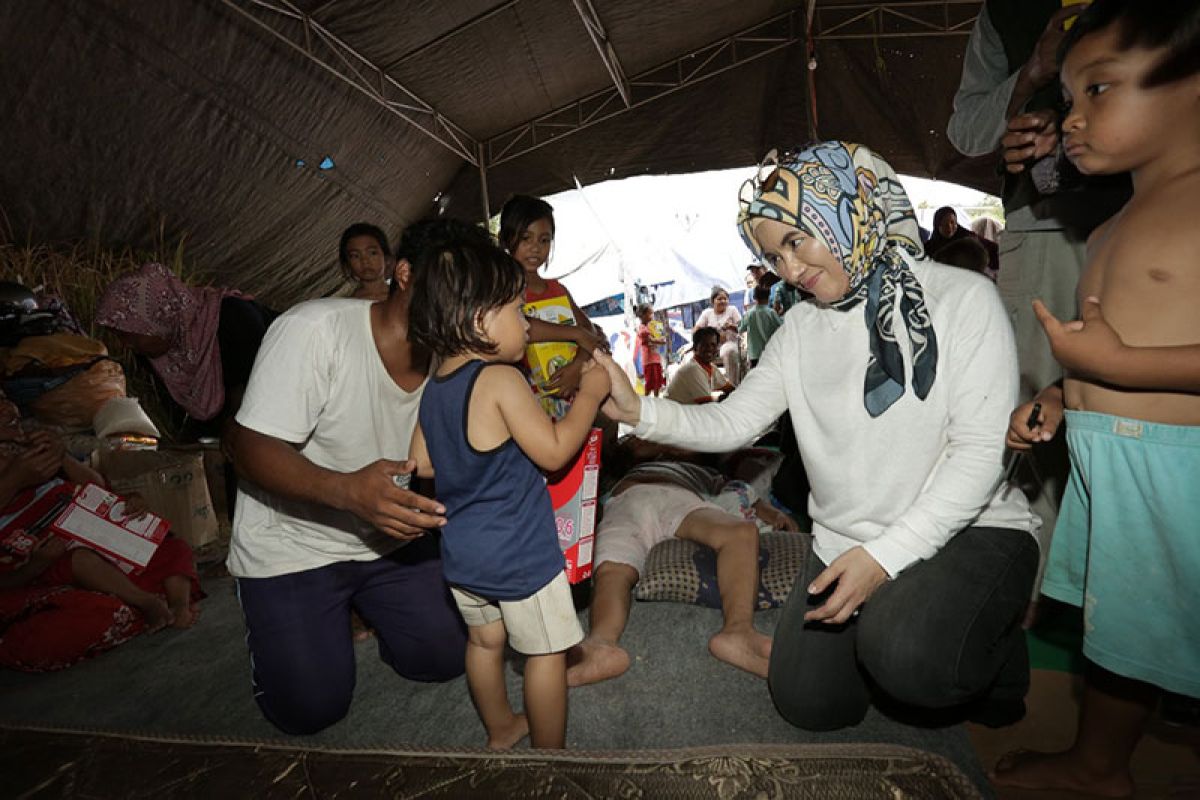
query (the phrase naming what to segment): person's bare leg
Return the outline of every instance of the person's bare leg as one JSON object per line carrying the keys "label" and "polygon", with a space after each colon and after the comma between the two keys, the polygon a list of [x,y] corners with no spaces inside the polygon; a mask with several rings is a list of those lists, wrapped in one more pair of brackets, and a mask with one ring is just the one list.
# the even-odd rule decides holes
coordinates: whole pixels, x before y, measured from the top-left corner
{"label": "person's bare leg", "polygon": [[598,566],[593,576],[593,594],[589,617],[589,633],[583,641],[568,652],[567,684],[576,687],[616,677],[627,671],[630,665],[630,655],[617,644],[628,620],[631,606],[631,592],[639,578],[637,570],[629,565],[607,560]]}
{"label": "person's bare leg", "polygon": [[566,658],[564,652],[528,656],[524,673],[524,689],[525,709],[532,746],[536,748],[561,749],[565,747],[565,736],[567,717],[567,697]]}
{"label": "person's bare leg", "polygon": [[1161,693],[1160,689],[1149,684],[1116,675],[1095,665],[1089,665],[1080,712],[1079,727],[1074,745],[1067,751],[1056,753],[1017,751],[1001,758],[992,773],[992,780],[996,785],[1038,790],[1055,789],[1079,792],[1101,797],[1128,797],[1134,794],[1134,786],[1130,769],[1130,760]]}
{"label": "person's bare leg", "polygon": [[525,715],[514,713],[508,698],[503,671],[503,656],[507,635],[502,620],[480,626],[469,626],[465,661],[467,681],[471,696],[487,733],[487,748],[495,750],[508,750],[528,734],[529,728]]}
{"label": "person's bare leg", "polygon": [[675,534],[678,538],[690,540],[711,548],[716,552],[718,589],[721,596],[724,624],[721,631],[709,640],[709,651],[718,659],[763,678],[767,677],[772,639],[756,631],[753,625],[753,616],[759,581],[758,558],[758,537],[756,525],[715,509],[699,509],[686,516]]}
{"label": "person's bare leg", "polygon": [[189,628],[195,623],[199,616],[199,606],[191,603],[192,584],[190,578],[182,575],[171,575],[164,580],[167,603],[173,615],[172,626],[179,629]]}
{"label": "person's bare leg", "polygon": [[93,551],[81,547],[72,552],[71,563],[74,583],[82,588],[112,595],[140,611],[145,620],[145,631],[152,634],[173,622],[173,612],[162,598],[137,587],[115,566]]}

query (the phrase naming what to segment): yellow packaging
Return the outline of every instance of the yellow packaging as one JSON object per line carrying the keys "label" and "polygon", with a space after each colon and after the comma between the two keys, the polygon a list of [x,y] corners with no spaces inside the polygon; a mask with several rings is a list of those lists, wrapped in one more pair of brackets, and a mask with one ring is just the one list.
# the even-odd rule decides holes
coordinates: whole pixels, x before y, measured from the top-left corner
{"label": "yellow packaging", "polygon": [[[526,352],[526,357],[530,368],[532,381],[547,394],[554,393],[543,388],[557,370],[574,360],[577,347],[574,343],[560,342],[529,343]],[[563,296],[526,303],[523,307],[523,313],[527,316],[553,323],[575,325],[575,320],[568,298]]]}
{"label": "yellow packaging", "polygon": [[[1064,8],[1089,2],[1091,0],[1061,0],[1061,4]],[[1063,24],[1063,31],[1069,31],[1075,22],[1077,16],[1072,16],[1065,20]]]}

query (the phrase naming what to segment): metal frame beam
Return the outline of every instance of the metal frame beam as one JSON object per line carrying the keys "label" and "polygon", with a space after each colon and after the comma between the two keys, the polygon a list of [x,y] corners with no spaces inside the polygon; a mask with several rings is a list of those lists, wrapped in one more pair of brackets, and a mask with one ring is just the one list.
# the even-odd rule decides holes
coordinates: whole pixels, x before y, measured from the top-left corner
{"label": "metal frame beam", "polygon": [[390,113],[404,121],[474,166],[480,166],[481,144],[463,129],[387,74],[385,70],[373,63],[288,0],[220,0],[229,8],[302,54],[312,62],[368,97]]}
{"label": "metal frame beam", "polygon": [[574,5],[598,53],[606,68],[615,87],[627,108],[631,106],[631,96],[630,85],[604,28],[590,0],[573,0]]}
{"label": "metal frame beam", "polygon": [[763,57],[801,41],[803,10],[793,9],[735,34],[683,55],[629,79],[629,102],[625,105],[616,87],[601,90],[488,139],[484,142],[487,167],[491,168],[626,112]]}
{"label": "metal frame beam", "polygon": [[927,0],[923,2],[869,3],[827,6],[816,3],[813,31],[814,40],[885,39],[902,38],[968,36],[982,6],[982,0]]}

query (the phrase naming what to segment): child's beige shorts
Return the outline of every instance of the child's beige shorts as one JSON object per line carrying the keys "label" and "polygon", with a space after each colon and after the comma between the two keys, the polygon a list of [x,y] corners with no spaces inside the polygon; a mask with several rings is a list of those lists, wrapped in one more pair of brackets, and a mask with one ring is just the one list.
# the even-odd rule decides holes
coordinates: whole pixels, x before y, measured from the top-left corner
{"label": "child's beige shorts", "polygon": [[451,591],[462,616],[468,626],[477,627],[503,619],[509,643],[515,651],[528,655],[537,655],[561,652],[580,642],[584,637],[573,602],[569,583],[564,571],[530,597],[515,601],[491,601],[463,588],[451,586]]}

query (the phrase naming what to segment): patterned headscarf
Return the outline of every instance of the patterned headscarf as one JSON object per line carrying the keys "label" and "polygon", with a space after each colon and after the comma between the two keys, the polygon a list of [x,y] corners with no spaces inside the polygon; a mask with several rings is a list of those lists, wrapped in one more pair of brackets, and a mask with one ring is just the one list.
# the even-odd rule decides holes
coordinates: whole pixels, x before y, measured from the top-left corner
{"label": "patterned headscarf", "polygon": [[213,419],[225,404],[225,393],[217,335],[222,301],[227,296],[245,296],[231,289],[189,286],[162,264],[150,263],[115,280],[105,291],[99,302],[95,319],[98,324],[120,331],[158,337],[171,344],[168,353],[148,359],[171,395],[188,414],[200,420]]}
{"label": "patterned headscarf", "polygon": [[852,143],[831,140],[779,158],[775,169],[769,159],[743,189],[738,228],[748,247],[758,255],[760,249],[753,235],[755,217],[776,220],[799,229],[827,245],[850,279],[849,292],[830,306],[846,311],[864,301],[864,317],[870,333],[870,355],[864,385],[864,405],[871,417],[878,417],[902,396],[905,390],[904,364],[897,340],[896,299],[913,354],[913,391],[923,401],[936,380],[937,344],[921,285],[901,254],[901,249],[920,259],[924,256],[917,224],[909,199],[891,167],[868,148]]}

